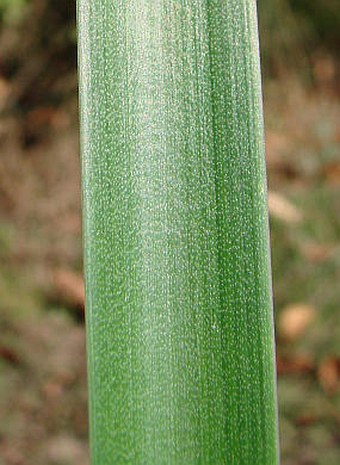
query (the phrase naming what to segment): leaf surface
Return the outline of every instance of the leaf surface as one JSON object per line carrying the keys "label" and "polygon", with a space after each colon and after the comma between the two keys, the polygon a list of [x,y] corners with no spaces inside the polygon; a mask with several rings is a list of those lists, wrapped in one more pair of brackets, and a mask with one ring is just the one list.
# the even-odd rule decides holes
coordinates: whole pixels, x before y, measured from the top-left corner
{"label": "leaf surface", "polygon": [[276,403],[272,315],[261,91],[255,1],[251,0],[153,0],[78,0],[84,228],[92,458],[94,465],[275,465],[277,460]]}

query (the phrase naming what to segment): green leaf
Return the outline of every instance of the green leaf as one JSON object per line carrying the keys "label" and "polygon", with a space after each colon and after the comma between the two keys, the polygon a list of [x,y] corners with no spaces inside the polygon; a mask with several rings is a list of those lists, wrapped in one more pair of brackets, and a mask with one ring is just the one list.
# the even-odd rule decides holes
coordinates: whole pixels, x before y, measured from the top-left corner
{"label": "green leaf", "polygon": [[9,25],[14,25],[20,21],[24,17],[27,10],[28,3],[27,0],[0,0],[0,20]]}
{"label": "green leaf", "polygon": [[275,465],[277,461],[276,400],[272,315],[261,92],[255,1],[251,0],[144,0],[78,0],[83,197],[92,460],[94,465]]}

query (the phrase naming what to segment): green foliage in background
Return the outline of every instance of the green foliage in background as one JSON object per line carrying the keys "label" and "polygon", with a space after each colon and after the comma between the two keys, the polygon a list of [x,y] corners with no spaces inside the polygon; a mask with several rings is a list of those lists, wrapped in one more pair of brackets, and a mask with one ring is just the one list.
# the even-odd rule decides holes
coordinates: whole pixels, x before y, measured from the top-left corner
{"label": "green foliage in background", "polygon": [[259,18],[261,45],[261,52],[265,75],[268,76],[284,74],[288,71],[300,72],[307,69],[313,54],[321,48],[324,52],[327,48],[335,53],[340,43],[340,8],[337,0],[258,0]]}
{"label": "green foliage in background", "polygon": [[0,20],[7,24],[12,25],[19,22],[24,18],[29,1],[30,0],[0,0]]}
{"label": "green foliage in background", "polygon": [[[265,77],[278,75],[292,70],[300,72],[302,68],[306,66],[311,56],[317,48],[329,49],[335,54],[340,44],[339,26],[340,22],[340,9],[337,0],[258,0],[262,59]],[[0,0],[0,22],[9,27],[21,26],[25,22],[29,28],[31,21],[36,15],[38,10],[45,10],[45,14],[49,21],[50,27],[55,30],[54,22],[60,23],[55,14],[59,17],[61,11],[66,11],[69,19],[74,16],[74,0]],[[69,31],[70,25],[66,15],[63,19],[67,33],[63,35],[66,42],[73,33]],[[45,21],[41,21],[41,29],[37,28],[35,33],[44,37],[47,30]],[[60,35],[62,27],[58,26]],[[73,53],[71,45],[69,53]]]}
{"label": "green foliage in background", "polygon": [[299,15],[299,18],[305,21],[311,33],[310,40],[311,45],[315,45],[317,43],[325,48],[330,48],[336,52],[340,44],[340,9],[338,0],[290,0],[291,9],[294,14]]}
{"label": "green foliage in background", "polygon": [[258,0],[261,53],[262,64],[266,75],[280,74],[296,67],[301,62],[302,49],[307,31],[305,25],[298,24],[298,18],[293,14],[288,0]]}

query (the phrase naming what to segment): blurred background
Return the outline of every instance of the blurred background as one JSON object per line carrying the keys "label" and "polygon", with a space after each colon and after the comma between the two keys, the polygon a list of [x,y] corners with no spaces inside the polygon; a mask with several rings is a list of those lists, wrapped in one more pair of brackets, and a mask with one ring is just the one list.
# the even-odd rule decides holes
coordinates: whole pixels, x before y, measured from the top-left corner
{"label": "blurred background", "polygon": [[[0,465],[87,465],[87,398],[84,335],[84,296],[82,276],[79,162],[77,104],[75,8],[74,0],[0,0],[0,377]],[[258,0],[265,101],[266,134],[277,338],[282,465],[340,465],[339,353],[340,255],[340,89],[339,85],[340,7],[338,0]]]}

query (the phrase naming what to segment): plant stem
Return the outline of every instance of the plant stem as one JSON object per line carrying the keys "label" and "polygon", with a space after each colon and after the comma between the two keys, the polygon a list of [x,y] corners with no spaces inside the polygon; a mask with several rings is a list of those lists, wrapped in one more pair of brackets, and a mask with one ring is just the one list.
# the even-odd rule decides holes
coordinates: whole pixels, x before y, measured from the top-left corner
{"label": "plant stem", "polygon": [[92,465],[277,465],[277,430],[274,355],[260,73],[255,0],[78,0],[83,203],[90,397],[90,417]]}

